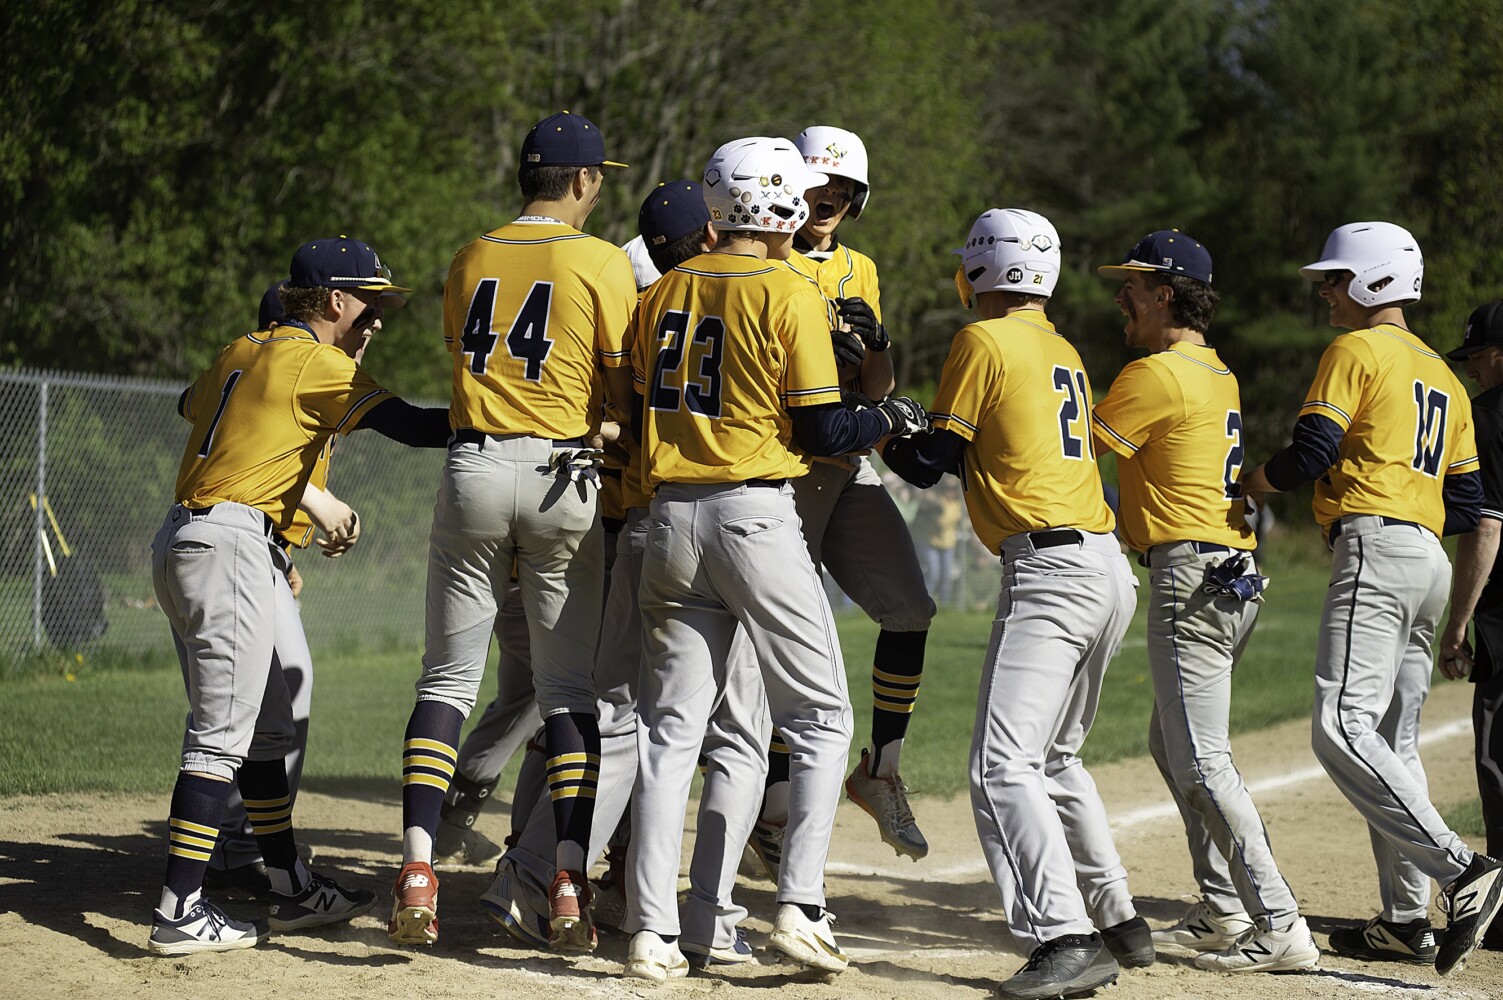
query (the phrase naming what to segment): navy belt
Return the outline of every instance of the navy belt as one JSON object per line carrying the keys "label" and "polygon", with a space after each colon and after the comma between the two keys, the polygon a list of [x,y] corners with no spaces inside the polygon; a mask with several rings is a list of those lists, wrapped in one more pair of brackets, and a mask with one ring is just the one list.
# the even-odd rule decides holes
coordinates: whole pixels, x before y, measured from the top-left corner
{"label": "navy belt", "polygon": [[[1380,516],[1380,521],[1383,526],[1405,526],[1420,529],[1421,525],[1415,522],[1407,520],[1385,516]],[[1331,527],[1328,537],[1328,544],[1332,544],[1341,535],[1342,527],[1339,518]]]}
{"label": "navy belt", "polygon": [[[487,440],[500,440],[518,435],[505,435],[491,434],[472,428],[461,428],[452,432],[448,444],[449,448],[462,444],[477,444],[483,449]],[[555,447],[583,447],[584,443],[582,438],[577,437],[569,439],[552,439],[551,443]]]}
{"label": "navy belt", "polygon": [[[200,508],[185,508],[189,514],[190,520],[201,520],[207,518],[209,514],[218,504],[213,504]],[[275,536],[275,523],[269,515],[262,511],[258,511],[261,515],[263,521],[262,530],[269,540]]]}

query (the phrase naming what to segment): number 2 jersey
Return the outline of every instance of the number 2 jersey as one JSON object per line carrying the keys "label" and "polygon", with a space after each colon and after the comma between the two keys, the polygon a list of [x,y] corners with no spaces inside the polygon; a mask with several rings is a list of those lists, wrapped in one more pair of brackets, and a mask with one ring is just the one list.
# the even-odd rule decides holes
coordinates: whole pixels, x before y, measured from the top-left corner
{"label": "number 2 jersey", "polygon": [[711,253],[699,255],[667,273],[645,292],[629,333],[634,379],[646,402],[642,444],[643,484],[650,494],[661,482],[732,483],[755,479],[781,479],[806,475],[810,459],[794,448],[789,408],[841,401],[825,305],[812,283],[778,263],[747,256]]}
{"label": "number 2 jersey", "polygon": [[1414,334],[1390,323],[1378,326],[1337,336],[1324,353],[1299,416],[1318,415],[1333,421],[1342,432],[1337,461],[1316,484],[1313,511],[1323,531],[1343,515],[1375,514],[1413,521],[1441,535],[1445,520],[1443,477],[1479,469],[1469,396],[1446,362]]}
{"label": "number 2 jersey", "polygon": [[450,410],[450,426],[497,434],[519,434],[562,440],[585,436],[599,420],[597,367],[624,367],[630,361],[621,341],[637,300],[635,280],[627,255],[618,248],[559,222],[513,222],[466,245],[454,256],[444,291],[444,340],[453,355],[453,385]]}
{"label": "number 2 jersey", "polygon": [[1211,347],[1181,342],[1125,366],[1094,410],[1096,441],[1119,454],[1119,522],[1124,541],[1133,549],[1144,553],[1154,545],[1183,541],[1197,541],[1250,550],[1256,545],[1245,520],[1245,505],[1239,483],[1244,456],[1238,380]]}
{"label": "number 2 jersey", "polygon": [[1000,318],[972,323],[956,333],[931,412],[933,427],[953,432],[968,441],[964,454],[965,496],[974,531],[990,552],[997,552],[1002,541],[1018,532],[1070,526],[1093,534],[1113,531],[1114,518],[1105,501],[1095,459],[1090,417],[1091,394],[1083,363],[1074,347],[1059,334],[1041,310],[1025,310]]}
{"label": "number 2 jersey", "polygon": [[224,348],[215,362],[180,399],[180,414],[193,422],[176,483],[175,499],[189,508],[201,508],[221,502],[238,502],[264,511],[284,534],[291,529],[299,500],[332,434],[354,431],[366,412],[392,395],[367,375],[339,347],[320,343],[306,326],[290,323],[243,336]]}

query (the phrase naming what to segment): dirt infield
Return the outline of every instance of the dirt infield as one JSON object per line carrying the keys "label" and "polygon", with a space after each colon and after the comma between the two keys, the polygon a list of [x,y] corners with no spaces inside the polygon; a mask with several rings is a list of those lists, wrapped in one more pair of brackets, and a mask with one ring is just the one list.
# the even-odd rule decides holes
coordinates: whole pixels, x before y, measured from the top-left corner
{"label": "dirt infield", "polygon": [[[273,996],[465,998],[527,994],[538,1000],[599,996],[694,995],[727,1000],[776,986],[788,997],[827,1000],[855,997],[983,997],[1022,963],[1006,949],[995,893],[981,861],[968,800],[918,799],[915,810],[934,850],[921,864],[896,857],[876,839],[869,819],[847,803],[841,809],[827,882],[839,938],[854,960],[851,970],[829,982],[802,978],[761,951],[774,903],[769,883],[743,880],[740,896],[753,915],[747,927],[761,961],[720,976],[696,976],[660,989],[619,978],[626,942],[620,934],[604,932],[597,955],[572,961],[519,948],[475,904],[489,877],[481,872],[443,876],[441,945],[425,952],[391,947],[376,912],[335,930],[279,936],[255,951],[181,959],[153,959],[144,948],[161,868],[165,794],[158,799],[72,796],[14,799],[0,803],[0,980],[21,996],[163,997],[236,1000]],[[1308,750],[1308,723],[1294,723],[1237,740],[1238,761],[1257,795],[1282,866],[1321,945],[1332,928],[1364,921],[1379,907],[1366,827],[1318,770]],[[1443,981],[1429,969],[1324,958],[1318,973],[1236,976],[1204,973],[1166,957],[1150,969],[1125,972],[1108,997],[1115,999],[1389,996],[1397,1000],[1503,996],[1503,954],[1479,952],[1464,972]],[[1178,916],[1194,889],[1178,820],[1152,763],[1136,759],[1096,770],[1143,915],[1158,926]],[[350,881],[385,890],[398,854],[399,801],[395,781],[389,793],[359,800],[307,793],[299,803],[302,836],[317,848],[321,865],[352,874]],[[1425,759],[1436,803],[1455,803],[1475,794],[1467,716],[1469,685],[1438,687],[1427,710]],[[498,808],[481,823],[498,840],[505,820]],[[231,899],[228,909],[247,916],[255,905]]]}

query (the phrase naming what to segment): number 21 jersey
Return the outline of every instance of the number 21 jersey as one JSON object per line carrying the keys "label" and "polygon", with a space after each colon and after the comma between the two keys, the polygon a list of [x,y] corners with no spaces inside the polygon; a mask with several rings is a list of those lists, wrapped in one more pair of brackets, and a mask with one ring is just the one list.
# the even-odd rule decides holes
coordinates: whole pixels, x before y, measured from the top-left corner
{"label": "number 21 jersey", "polygon": [[638,296],[629,260],[619,248],[558,222],[513,222],[466,245],[454,256],[444,291],[444,341],[453,355],[454,371],[450,413],[451,428],[471,428],[493,434],[521,434],[560,440],[584,436],[594,424],[598,399],[596,366],[623,367],[630,361],[621,341]]}

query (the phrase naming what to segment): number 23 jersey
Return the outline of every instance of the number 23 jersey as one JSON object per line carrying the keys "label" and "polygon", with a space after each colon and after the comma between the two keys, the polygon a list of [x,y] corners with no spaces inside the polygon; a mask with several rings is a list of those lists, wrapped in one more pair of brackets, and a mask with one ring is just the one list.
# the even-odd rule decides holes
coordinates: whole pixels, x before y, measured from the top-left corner
{"label": "number 23 jersey", "polygon": [[513,222],[466,245],[454,257],[444,291],[444,333],[454,363],[450,418],[451,428],[472,428],[491,434],[519,434],[562,440],[585,436],[595,422],[598,399],[597,366],[622,367],[630,362],[621,340],[638,297],[629,258],[616,246],[557,222]]}
{"label": "number 23 jersey", "polygon": [[931,412],[934,428],[949,430],[970,442],[964,452],[965,496],[974,531],[991,552],[997,552],[1001,541],[1018,532],[1070,526],[1093,534],[1113,531],[1114,519],[1105,502],[1094,454],[1090,421],[1092,398],[1083,363],[1073,346],[1058,333],[1042,311],[1028,310],[1002,318],[972,323],[956,333]]}
{"label": "number 23 jersey", "polygon": [[1440,536],[1446,518],[1441,484],[1447,473],[1463,473],[1479,469],[1469,396],[1447,364],[1413,333],[1389,323],[1340,335],[1327,347],[1299,415],[1319,415],[1334,421],[1343,432],[1337,461],[1316,485],[1313,510],[1323,531],[1345,514],[1376,514],[1417,522]]}

